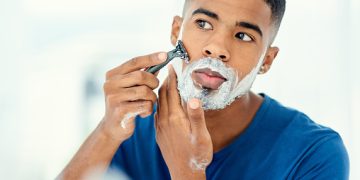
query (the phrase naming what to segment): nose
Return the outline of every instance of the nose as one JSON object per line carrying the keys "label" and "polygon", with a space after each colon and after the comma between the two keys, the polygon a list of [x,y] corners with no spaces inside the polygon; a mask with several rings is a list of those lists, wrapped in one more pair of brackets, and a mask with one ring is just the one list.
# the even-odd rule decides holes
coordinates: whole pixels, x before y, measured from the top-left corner
{"label": "nose", "polygon": [[224,43],[214,42],[212,43],[210,43],[203,48],[202,51],[202,52],[205,57],[209,57],[216,58],[223,61],[228,61],[230,58],[230,54],[226,47]]}

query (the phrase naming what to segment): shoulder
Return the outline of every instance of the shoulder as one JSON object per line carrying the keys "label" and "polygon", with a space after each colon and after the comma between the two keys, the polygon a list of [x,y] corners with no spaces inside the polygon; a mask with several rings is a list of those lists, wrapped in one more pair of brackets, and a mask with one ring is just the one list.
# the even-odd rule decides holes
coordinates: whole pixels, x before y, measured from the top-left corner
{"label": "shoulder", "polygon": [[268,105],[267,111],[263,116],[262,124],[267,127],[261,127],[270,131],[276,131],[281,133],[285,133],[286,135],[299,140],[304,139],[305,141],[310,140],[312,141],[316,139],[320,141],[320,139],[326,139],[335,136],[339,136],[337,132],[328,127],[319,124],[314,121],[308,116],[302,112],[290,107],[286,107],[277,101],[273,99],[268,96],[264,95],[265,101]]}
{"label": "shoulder", "polygon": [[294,177],[302,179],[348,179],[349,175],[349,158],[346,149],[340,136],[334,133],[321,139],[312,146],[308,148],[306,153],[302,157],[297,165],[298,166],[294,172]]}
{"label": "shoulder", "polygon": [[347,179],[349,171],[349,161],[347,152],[340,135],[332,129],[319,124],[314,121],[305,114],[295,109],[284,106],[275,100],[268,97],[264,98],[269,98],[270,104],[267,116],[273,123],[271,130],[278,131],[278,139],[274,141],[285,147],[283,152],[291,157],[294,162],[294,166],[292,175],[297,178],[303,178],[310,179],[314,178],[319,179],[324,179],[328,178],[333,179]]}

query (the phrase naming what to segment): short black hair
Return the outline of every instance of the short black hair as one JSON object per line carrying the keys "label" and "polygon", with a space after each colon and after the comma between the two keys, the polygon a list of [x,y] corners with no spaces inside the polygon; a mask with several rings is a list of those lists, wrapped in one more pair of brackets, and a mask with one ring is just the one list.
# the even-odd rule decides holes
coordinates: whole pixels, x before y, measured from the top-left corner
{"label": "short black hair", "polygon": [[[286,6],[286,0],[263,0],[270,8],[272,13],[271,18],[274,24],[276,29],[275,36],[279,28],[283,17],[285,12]],[[185,12],[185,11],[188,7],[190,3],[193,0],[185,0],[183,16]]]}
{"label": "short black hair", "polygon": [[276,27],[279,28],[283,17],[285,12],[286,6],[286,0],[264,0],[266,4],[270,7],[272,15],[272,17],[271,17]]}

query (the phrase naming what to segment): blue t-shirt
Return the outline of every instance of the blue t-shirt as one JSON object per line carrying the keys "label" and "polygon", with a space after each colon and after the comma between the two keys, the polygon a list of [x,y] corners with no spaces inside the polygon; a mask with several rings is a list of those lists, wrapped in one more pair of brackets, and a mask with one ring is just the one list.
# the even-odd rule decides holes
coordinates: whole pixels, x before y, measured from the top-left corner
{"label": "blue t-shirt", "polygon": [[[263,94],[264,100],[257,112],[248,128],[229,145],[214,154],[211,164],[207,167],[206,172],[207,179],[224,179],[228,180],[237,179],[323,179],[348,179],[349,173],[349,161],[347,153],[341,138],[338,133],[328,128],[315,123],[304,114],[298,111],[283,106],[273,99]],[[122,143],[112,160],[110,167],[112,169],[122,170],[132,179],[141,179],[152,180],[170,179],[170,174],[156,142],[155,135],[154,120],[153,115],[146,118],[137,117],[136,122],[136,128],[132,137]]]}

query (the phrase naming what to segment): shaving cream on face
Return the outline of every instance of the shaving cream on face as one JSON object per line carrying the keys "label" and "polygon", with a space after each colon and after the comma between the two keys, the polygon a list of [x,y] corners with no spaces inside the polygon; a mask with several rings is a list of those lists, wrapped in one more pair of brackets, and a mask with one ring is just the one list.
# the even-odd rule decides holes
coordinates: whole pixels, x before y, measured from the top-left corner
{"label": "shaving cream on face", "polygon": [[[208,57],[195,61],[191,62],[187,65],[183,71],[177,72],[178,80],[178,89],[181,97],[183,101],[187,102],[193,98],[197,98],[201,100],[203,105],[204,110],[215,110],[224,109],[226,106],[231,104],[235,99],[244,95],[249,91],[262,64],[262,60],[265,54],[263,54],[257,65],[253,68],[251,72],[244,77],[240,79],[239,76],[242,76],[233,68],[229,67],[224,63],[220,60]],[[191,74],[195,71],[203,68],[207,68],[220,74],[226,79],[217,90],[211,90],[204,88],[199,88],[193,80]]]}

